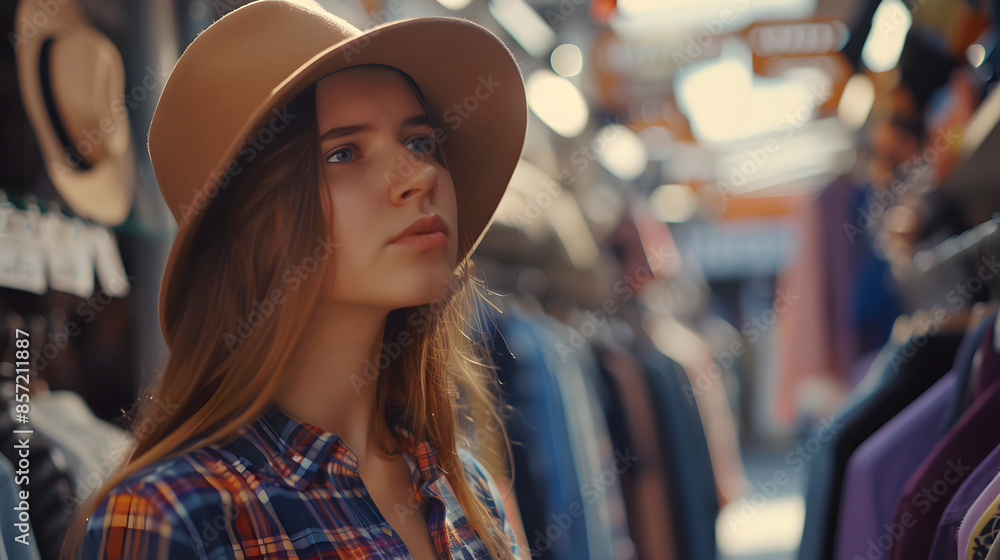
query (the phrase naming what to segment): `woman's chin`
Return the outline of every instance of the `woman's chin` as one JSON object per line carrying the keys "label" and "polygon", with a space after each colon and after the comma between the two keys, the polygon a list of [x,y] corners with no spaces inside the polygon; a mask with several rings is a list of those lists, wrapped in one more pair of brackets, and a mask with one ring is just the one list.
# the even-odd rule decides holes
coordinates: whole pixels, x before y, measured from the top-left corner
{"label": "woman's chin", "polygon": [[442,301],[447,296],[449,287],[447,283],[443,282],[436,285],[427,286],[427,289],[423,289],[401,294],[400,303],[397,307],[409,307],[428,304]]}

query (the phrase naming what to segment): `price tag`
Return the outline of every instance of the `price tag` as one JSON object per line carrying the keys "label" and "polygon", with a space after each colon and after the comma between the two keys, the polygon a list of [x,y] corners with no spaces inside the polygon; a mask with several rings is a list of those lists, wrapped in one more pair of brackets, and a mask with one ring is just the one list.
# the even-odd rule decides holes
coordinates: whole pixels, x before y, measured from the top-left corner
{"label": "price tag", "polygon": [[49,285],[50,289],[73,294],[83,298],[91,297],[94,292],[94,264],[93,247],[86,233],[86,226],[81,220],[68,218],[60,214],[50,212],[40,217],[40,229],[41,237],[47,256]]}
{"label": "price tag", "polygon": [[39,240],[37,229],[36,214],[19,210],[11,206],[2,206],[0,210],[0,286],[44,295],[47,290],[43,250]]}
{"label": "price tag", "polygon": [[121,257],[120,251],[115,238],[111,231],[106,228],[92,225],[88,227],[89,237],[93,245],[96,262],[97,275],[102,291],[113,297],[126,297],[130,291],[130,284]]}

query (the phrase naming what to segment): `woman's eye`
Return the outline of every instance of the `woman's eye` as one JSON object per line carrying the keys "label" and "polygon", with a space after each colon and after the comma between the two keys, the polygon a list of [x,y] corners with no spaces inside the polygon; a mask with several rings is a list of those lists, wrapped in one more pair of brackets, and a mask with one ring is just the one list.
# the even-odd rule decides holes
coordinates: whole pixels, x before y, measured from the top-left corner
{"label": "woman's eye", "polygon": [[433,136],[421,136],[410,141],[407,145],[412,146],[415,151],[431,154],[435,152],[436,148],[436,142]]}
{"label": "woman's eye", "polygon": [[331,163],[346,163],[353,160],[354,155],[352,151],[348,148],[343,148],[329,154],[327,161]]}

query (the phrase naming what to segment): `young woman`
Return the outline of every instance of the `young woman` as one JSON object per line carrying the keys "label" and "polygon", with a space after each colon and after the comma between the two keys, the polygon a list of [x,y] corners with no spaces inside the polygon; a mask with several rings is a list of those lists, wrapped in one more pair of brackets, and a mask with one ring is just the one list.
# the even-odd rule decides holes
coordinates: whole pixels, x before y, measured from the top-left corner
{"label": "young woman", "polygon": [[[151,124],[149,146],[157,181],[180,226],[161,286],[161,326],[171,354],[157,386],[146,396],[133,432],[137,443],[129,459],[79,515],[79,532],[66,541],[67,558],[329,558],[504,559],[525,557],[518,521],[511,523],[495,480],[505,442],[494,375],[471,321],[478,294],[468,258],[489,221],[520,154],[526,119],[522,81],[509,52],[491,33],[462,19],[424,18],[388,24],[363,33],[317,7],[278,0],[260,0],[222,17],[189,46],[168,79]],[[470,95],[478,101],[476,111],[465,105],[460,122],[440,126]]]}

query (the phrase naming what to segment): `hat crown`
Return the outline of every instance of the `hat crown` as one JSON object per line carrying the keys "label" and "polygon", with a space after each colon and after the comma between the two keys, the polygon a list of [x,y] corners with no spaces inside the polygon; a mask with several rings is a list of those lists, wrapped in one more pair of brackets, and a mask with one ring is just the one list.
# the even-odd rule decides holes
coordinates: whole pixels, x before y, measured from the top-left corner
{"label": "hat crown", "polygon": [[122,154],[126,149],[129,141],[128,118],[124,103],[121,102],[124,83],[123,73],[114,71],[114,65],[122,66],[120,55],[107,38],[85,27],[53,42],[49,62],[50,67],[52,95],[59,114],[54,116],[62,120],[67,137],[82,159],[92,165],[114,154]]}
{"label": "hat crown", "polygon": [[[361,34],[359,30],[341,18],[317,8],[313,10],[300,3],[283,0],[261,0],[242,7],[224,16],[199,34],[184,51],[165,84],[151,121],[148,144],[151,161],[165,200],[178,222],[184,219],[183,203],[191,203],[205,184],[191,184],[192,171],[203,170],[205,180],[222,158],[234,151],[233,141],[242,142],[247,138],[237,138],[250,116],[272,101],[271,95],[295,71],[332,46]],[[224,178],[214,177],[221,184]]]}

